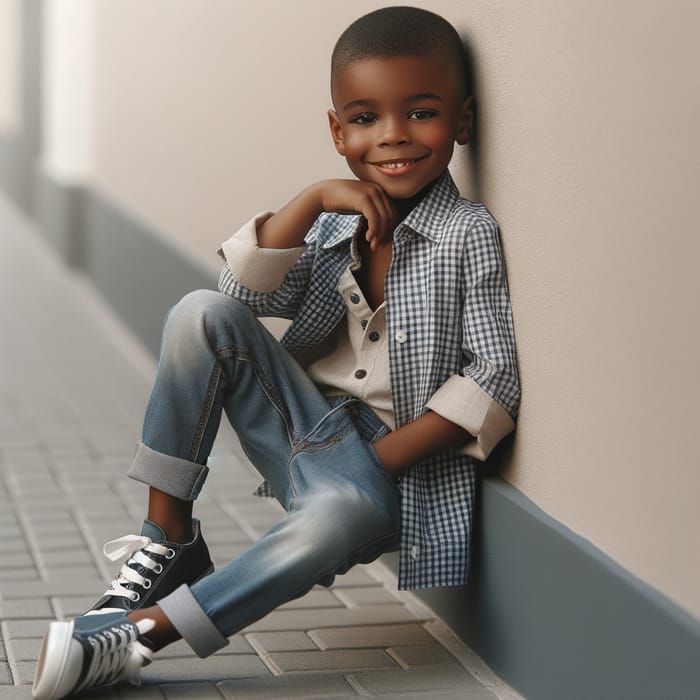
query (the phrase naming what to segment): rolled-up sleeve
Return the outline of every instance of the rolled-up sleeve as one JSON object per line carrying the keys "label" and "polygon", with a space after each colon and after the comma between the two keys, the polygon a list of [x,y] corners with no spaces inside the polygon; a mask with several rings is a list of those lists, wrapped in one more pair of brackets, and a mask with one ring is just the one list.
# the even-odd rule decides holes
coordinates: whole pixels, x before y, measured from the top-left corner
{"label": "rolled-up sleeve", "polygon": [[427,404],[427,408],[465,429],[473,438],[463,448],[464,453],[481,461],[485,461],[499,441],[514,429],[515,422],[504,408],[479,387],[472,378],[454,374],[433,395]]}
{"label": "rolled-up sleeve", "polygon": [[272,216],[272,212],[262,212],[246,223],[241,228],[222,244],[219,253],[228,264],[231,273],[241,285],[256,292],[268,293],[280,288],[286,275],[305,251],[307,246],[284,249],[261,248],[258,244],[257,235],[257,228]]}
{"label": "rolled-up sleeve", "polygon": [[450,376],[434,393],[427,404],[428,408],[467,430],[474,438],[464,448],[465,453],[480,460],[485,460],[500,440],[514,429],[520,396],[511,305],[498,227],[494,220],[486,218],[479,221],[468,235],[464,258],[464,277],[466,282],[462,315],[463,338],[462,347],[464,365],[460,373]]}

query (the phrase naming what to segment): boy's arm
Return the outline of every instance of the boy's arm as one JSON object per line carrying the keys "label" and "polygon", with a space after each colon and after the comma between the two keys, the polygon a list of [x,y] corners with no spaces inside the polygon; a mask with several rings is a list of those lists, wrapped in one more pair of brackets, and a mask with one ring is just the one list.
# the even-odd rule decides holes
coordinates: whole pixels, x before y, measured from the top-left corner
{"label": "boy's arm", "polygon": [[261,248],[294,248],[302,245],[306,234],[321,212],[332,212],[344,214],[362,214],[367,222],[366,238],[374,250],[391,234],[396,217],[396,211],[391,201],[382,188],[372,183],[345,179],[319,181],[305,189],[275,214],[269,218],[257,230],[258,244]]}
{"label": "boy's arm", "polygon": [[375,451],[389,473],[393,476],[398,476],[410,466],[448,449],[464,446],[472,437],[465,429],[432,411],[429,411],[418,419],[400,427],[373,443]]}

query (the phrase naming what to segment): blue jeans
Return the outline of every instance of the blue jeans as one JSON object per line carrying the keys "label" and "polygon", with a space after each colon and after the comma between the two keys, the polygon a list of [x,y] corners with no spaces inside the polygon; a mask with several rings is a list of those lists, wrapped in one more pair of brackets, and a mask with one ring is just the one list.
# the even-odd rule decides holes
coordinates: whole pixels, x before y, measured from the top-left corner
{"label": "blue jeans", "polygon": [[185,501],[196,498],[208,471],[206,464],[224,410],[248,456],[270,486],[287,514],[251,547],[216,572],[189,587],[184,585],[158,603],[181,635],[200,656],[205,656],[228,643],[226,638],[286,602],[305,593],[318,582],[328,586],[335,576],[357,563],[368,563],[395,544],[398,539],[400,494],[376,454],[371,443],[389,430],[364,403],[351,397],[327,400],[297,363],[242,303],[218,292],[198,291],[185,296],[169,313],[164,327],[160,361],[154,386],[145,414],[143,436],[128,475]]}

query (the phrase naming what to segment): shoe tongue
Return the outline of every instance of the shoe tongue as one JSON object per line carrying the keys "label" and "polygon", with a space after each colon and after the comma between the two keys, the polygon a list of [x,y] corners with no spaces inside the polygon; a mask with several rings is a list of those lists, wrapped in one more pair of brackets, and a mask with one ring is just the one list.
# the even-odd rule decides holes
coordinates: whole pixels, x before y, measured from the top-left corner
{"label": "shoe tongue", "polygon": [[156,524],[149,520],[144,520],[141,532],[141,535],[150,538],[152,542],[159,543],[164,543],[167,539],[163,530]]}

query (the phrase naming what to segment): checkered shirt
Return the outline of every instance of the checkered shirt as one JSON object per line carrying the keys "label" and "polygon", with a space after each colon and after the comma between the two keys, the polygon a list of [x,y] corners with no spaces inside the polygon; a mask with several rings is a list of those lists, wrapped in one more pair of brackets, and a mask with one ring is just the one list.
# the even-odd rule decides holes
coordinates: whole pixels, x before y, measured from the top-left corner
{"label": "checkered shirt", "polygon": [[[520,398],[510,302],[497,223],[485,207],[461,198],[449,173],[445,173],[421,202],[394,231],[392,260],[385,283],[387,331],[394,341],[389,344],[390,376],[396,426],[401,426],[422,416],[433,393],[454,374],[470,377],[515,420]],[[467,578],[475,491],[475,461],[457,449],[443,452],[410,468],[402,477],[401,530],[399,588],[408,589],[465,584]],[[319,217],[306,237],[307,248],[287,274],[280,288],[270,293],[255,292],[239,284],[225,263],[219,279],[219,290],[248,304],[257,315],[282,317],[293,320],[280,342],[296,357],[317,346],[332,333],[347,310],[337,288],[340,276],[351,261],[350,241],[358,228],[359,216],[324,213]]]}

